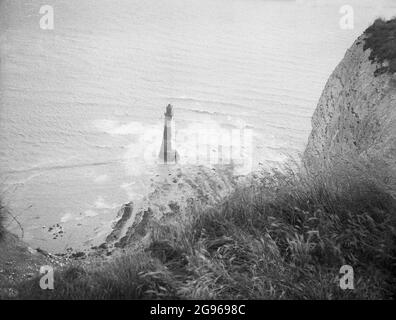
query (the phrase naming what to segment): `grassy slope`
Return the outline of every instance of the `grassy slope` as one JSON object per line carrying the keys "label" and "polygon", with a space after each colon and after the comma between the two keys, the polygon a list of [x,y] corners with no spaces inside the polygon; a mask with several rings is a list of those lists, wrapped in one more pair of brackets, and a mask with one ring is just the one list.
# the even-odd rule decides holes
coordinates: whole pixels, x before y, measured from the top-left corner
{"label": "grassy slope", "polygon": [[[54,292],[43,291],[38,288],[38,279],[23,283],[19,288],[21,298],[85,299],[191,298],[304,299],[319,299],[388,298],[394,295],[395,281],[395,217],[396,207],[395,200],[385,192],[368,166],[342,163],[316,175],[307,173],[303,168],[278,172],[265,173],[249,187],[235,192],[221,207],[205,212],[197,212],[190,223],[179,228],[162,226],[153,231],[153,244],[144,252],[133,255],[127,255],[111,263],[98,268],[85,269],[80,267],[71,267],[66,272],[56,273]],[[353,265],[355,274],[355,291],[342,291],[339,287],[339,268],[345,264]]]}

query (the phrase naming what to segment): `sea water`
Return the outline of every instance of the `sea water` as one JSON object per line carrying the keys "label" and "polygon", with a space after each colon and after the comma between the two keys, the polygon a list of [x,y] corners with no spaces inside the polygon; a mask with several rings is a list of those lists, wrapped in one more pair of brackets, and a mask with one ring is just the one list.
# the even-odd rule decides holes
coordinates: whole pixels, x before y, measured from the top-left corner
{"label": "sea water", "polygon": [[[16,220],[9,218],[9,229],[22,236],[17,220],[22,224],[24,239],[33,246],[58,251],[70,247],[89,246],[105,235],[122,204],[141,199],[148,191],[147,181],[157,173],[156,156],[161,144],[163,125],[163,113],[168,102],[174,106],[177,144],[181,160],[203,159],[193,153],[200,136],[218,138],[216,133],[251,132],[250,139],[241,149],[252,170],[263,164],[272,165],[283,161],[290,156],[295,157],[304,150],[311,127],[310,119],[327,79],[353,42],[378,16],[391,16],[396,13],[393,0],[373,1],[352,0],[347,3],[353,8],[353,28],[341,28],[343,1],[185,0],[65,0],[27,1],[1,0],[0,5],[0,160],[2,198]],[[52,6],[54,13],[54,27],[51,31],[40,28],[40,9],[44,4]]]}

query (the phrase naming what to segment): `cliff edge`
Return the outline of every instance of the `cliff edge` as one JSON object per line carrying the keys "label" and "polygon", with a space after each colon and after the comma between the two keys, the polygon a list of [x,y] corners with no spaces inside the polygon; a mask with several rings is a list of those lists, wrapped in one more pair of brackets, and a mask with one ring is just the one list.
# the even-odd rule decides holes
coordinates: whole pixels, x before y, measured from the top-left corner
{"label": "cliff edge", "polygon": [[[382,181],[394,196],[396,192],[396,73],[392,66],[396,55],[396,19],[386,22],[380,20],[376,22],[381,28],[377,28],[375,24],[359,37],[347,52],[344,58],[331,75],[322,94],[312,119],[312,129],[303,158],[304,162],[309,169],[319,170],[329,163],[339,159],[349,159],[357,157],[368,163],[381,172]],[[383,54],[386,50],[389,59]]]}

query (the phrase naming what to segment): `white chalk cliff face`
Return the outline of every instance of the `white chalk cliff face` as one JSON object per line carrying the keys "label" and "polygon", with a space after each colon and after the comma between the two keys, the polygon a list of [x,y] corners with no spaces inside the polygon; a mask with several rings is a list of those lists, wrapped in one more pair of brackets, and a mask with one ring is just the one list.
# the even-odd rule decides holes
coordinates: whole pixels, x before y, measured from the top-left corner
{"label": "white chalk cliff face", "polygon": [[359,157],[369,161],[374,167],[382,169],[384,182],[394,194],[396,190],[396,74],[386,73],[376,76],[374,72],[382,66],[369,60],[371,49],[364,50],[365,34],[354,43],[328,80],[312,119],[312,130],[304,156],[304,161],[309,168],[319,169],[324,165],[336,159],[342,158]]}

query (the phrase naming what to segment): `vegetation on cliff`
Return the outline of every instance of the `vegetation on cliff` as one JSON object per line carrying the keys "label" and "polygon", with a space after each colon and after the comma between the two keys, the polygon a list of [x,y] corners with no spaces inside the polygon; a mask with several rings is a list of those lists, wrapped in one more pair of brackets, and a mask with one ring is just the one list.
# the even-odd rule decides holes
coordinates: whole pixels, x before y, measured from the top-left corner
{"label": "vegetation on cliff", "polygon": [[[395,282],[396,225],[395,220],[396,202],[381,186],[376,174],[368,166],[350,162],[332,166],[318,174],[309,173],[303,168],[262,173],[250,186],[238,190],[220,206],[203,212],[197,212],[189,223],[183,226],[159,226],[152,231],[152,241],[150,247],[139,253],[127,255],[103,266],[94,268],[71,267],[65,271],[55,273],[55,291],[44,291],[39,288],[37,279],[24,283],[18,288],[21,298],[60,299],[136,299],[140,298],[215,299],[361,299],[388,298],[394,296]],[[349,264],[355,269],[354,290],[342,290],[339,285],[340,266]]]}
{"label": "vegetation on cliff", "polygon": [[367,36],[365,43],[364,50],[371,49],[370,60],[380,63],[387,61],[389,65],[380,69],[377,74],[384,72],[396,72],[396,18],[386,21],[382,19],[377,19],[372,26],[371,26],[364,32]]}

